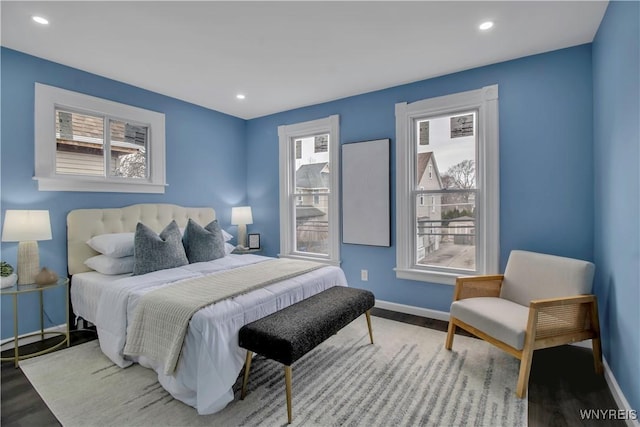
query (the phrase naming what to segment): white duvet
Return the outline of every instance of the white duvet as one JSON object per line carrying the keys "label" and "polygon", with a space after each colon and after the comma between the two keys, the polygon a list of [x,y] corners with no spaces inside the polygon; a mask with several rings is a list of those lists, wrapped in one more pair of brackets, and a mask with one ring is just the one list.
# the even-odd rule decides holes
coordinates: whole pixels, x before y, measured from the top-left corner
{"label": "white duvet", "polygon": [[137,359],[122,356],[126,340],[127,320],[132,315],[140,296],[150,291],[174,282],[217,272],[244,265],[265,261],[270,258],[254,255],[231,255],[209,262],[192,264],[177,268],[158,271],[140,276],[108,276],[93,272],[74,275],[71,288],[71,298],[75,313],[96,325],[102,351],[115,363],[123,368],[135,362],[155,370],[162,386],[177,399],[196,408],[199,414],[210,414],[221,410],[234,398],[232,388],[243,365],[246,352],[238,346],[238,331],[244,325],[333,286],[347,286],[346,279],[341,268],[328,266],[209,306],[199,311],[192,317],[177,368],[173,375],[164,375],[162,363],[143,358]]}

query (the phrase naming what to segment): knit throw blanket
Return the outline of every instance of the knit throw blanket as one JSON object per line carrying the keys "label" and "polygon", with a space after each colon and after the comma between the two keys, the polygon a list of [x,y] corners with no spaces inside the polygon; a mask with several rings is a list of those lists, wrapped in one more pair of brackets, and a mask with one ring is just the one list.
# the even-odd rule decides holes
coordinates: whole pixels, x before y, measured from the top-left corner
{"label": "knit throw blanket", "polygon": [[144,356],[157,361],[164,361],[165,374],[170,375],[175,371],[189,323],[191,318],[199,309],[225,299],[239,295],[264,286],[309,272],[325,265],[315,262],[289,259],[275,259],[176,283],[150,292],[142,296],[135,309],[132,321],[128,329],[124,354],[132,356]]}

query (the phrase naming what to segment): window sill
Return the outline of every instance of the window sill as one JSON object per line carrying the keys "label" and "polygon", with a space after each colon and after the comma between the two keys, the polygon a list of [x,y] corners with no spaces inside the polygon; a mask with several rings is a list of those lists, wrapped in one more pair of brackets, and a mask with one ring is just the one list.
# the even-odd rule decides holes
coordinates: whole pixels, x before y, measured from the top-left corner
{"label": "window sill", "polygon": [[[455,286],[456,278],[465,275],[458,273],[450,273],[420,270],[416,269],[409,269],[395,268],[396,278],[433,283]],[[469,274],[473,274],[471,271]]]}
{"label": "window sill", "polygon": [[38,191],[78,191],[101,192],[147,193],[163,194],[165,191],[166,184],[158,184],[146,182],[117,182],[101,180],[81,179],[72,179],[44,177],[34,177],[33,179],[38,181]]}

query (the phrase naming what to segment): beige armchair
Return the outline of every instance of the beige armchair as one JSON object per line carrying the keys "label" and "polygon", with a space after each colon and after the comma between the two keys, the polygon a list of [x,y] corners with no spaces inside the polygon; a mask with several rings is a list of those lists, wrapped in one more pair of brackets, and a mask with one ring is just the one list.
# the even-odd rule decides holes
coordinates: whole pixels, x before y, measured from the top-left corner
{"label": "beige armchair", "polygon": [[589,262],[568,258],[517,250],[510,253],[504,275],[461,277],[457,279],[451,309],[445,348],[451,351],[456,327],[461,328],[513,355],[521,361],[516,393],[521,399],[526,396],[532,359],[534,350],[590,339],[592,343],[595,369],[600,375],[603,371],[597,303],[595,295],[591,295],[594,271],[594,265]]}

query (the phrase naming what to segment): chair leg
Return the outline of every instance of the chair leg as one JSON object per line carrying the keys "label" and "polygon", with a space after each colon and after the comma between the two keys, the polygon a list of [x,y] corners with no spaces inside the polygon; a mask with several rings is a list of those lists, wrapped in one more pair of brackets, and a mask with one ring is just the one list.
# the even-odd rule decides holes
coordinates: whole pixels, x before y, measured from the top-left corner
{"label": "chair leg", "polygon": [[517,398],[525,398],[527,394],[528,383],[529,381],[530,371],[532,363],[533,350],[530,346],[526,346],[523,350],[522,355],[520,366],[519,374],[516,391]]}
{"label": "chair leg", "polygon": [[287,414],[288,418],[288,424],[291,424],[292,420],[292,416],[291,387],[291,381],[292,373],[291,366],[284,366],[285,377],[286,393]]}
{"label": "chair leg", "polygon": [[597,301],[593,300],[595,301],[591,305],[591,311],[590,316],[591,328],[595,331],[595,336],[592,340],[592,344],[594,361],[595,372],[598,374],[603,374],[604,370],[603,366],[600,333],[598,310],[597,305]]}
{"label": "chair leg", "polygon": [[448,331],[445,344],[445,348],[448,350],[451,350],[456,329],[456,325],[453,322],[453,318],[450,318],[448,327]]}
{"label": "chair leg", "polygon": [[599,337],[592,339],[592,346],[593,350],[594,364],[595,372],[600,375],[604,373],[604,370],[602,357],[601,342]]}
{"label": "chair leg", "polygon": [[371,344],[374,344],[372,329],[371,322],[370,314],[370,310],[367,310],[365,313],[367,322],[370,339]]}
{"label": "chair leg", "polygon": [[251,351],[247,351],[245,365],[245,369],[242,387],[241,394],[241,401],[245,398],[250,369],[251,365],[252,357],[252,353]]}

